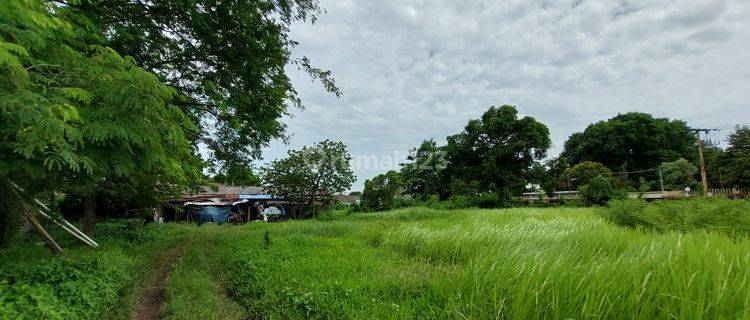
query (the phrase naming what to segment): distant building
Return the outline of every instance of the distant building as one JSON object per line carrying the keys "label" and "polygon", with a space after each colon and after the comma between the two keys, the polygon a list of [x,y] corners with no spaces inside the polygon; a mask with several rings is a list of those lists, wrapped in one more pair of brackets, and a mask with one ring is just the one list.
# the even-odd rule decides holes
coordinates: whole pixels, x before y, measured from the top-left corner
{"label": "distant building", "polygon": [[261,208],[270,206],[277,207],[284,214],[284,219],[295,218],[308,218],[312,213],[302,204],[289,202],[280,197],[276,197],[266,192],[262,187],[252,186],[234,186],[218,184],[211,186],[205,186],[201,188],[202,192],[195,194],[184,194],[180,198],[171,200],[163,207],[163,215],[167,221],[195,221],[199,223],[214,221],[218,223],[230,222],[243,223],[261,219]]}

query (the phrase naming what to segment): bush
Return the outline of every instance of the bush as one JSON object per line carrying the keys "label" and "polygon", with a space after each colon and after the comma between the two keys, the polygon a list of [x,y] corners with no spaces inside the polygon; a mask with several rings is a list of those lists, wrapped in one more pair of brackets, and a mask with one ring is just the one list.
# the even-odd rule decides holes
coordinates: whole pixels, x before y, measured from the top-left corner
{"label": "bush", "polygon": [[79,319],[98,318],[102,310],[107,310],[120,295],[120,291],[132,277],[130,270],[134,267],[133,260],[117,252],[112,252],[91,257],[70,259],[65,258],[45,260],[41,262],[16,264],[2,270],[3,275],[0,279],[0,319],[20,318],[31,319]]}
{"label": "bush", "polygon": [[587,184],[585,184],[579,188],[581,200],[585,205],[604,205],[611,200],[616,199],[624,199],[625,197],[624,192],[617,191],[613,186],[610,178],[602,175],[600,175],[590,180]]}
{"label": "bush", "polygon": [[732,235],[750,235],[750,202],[742,200],[732,200],[720,197],[677,200],[667,200],[650,203],[637,199],[631,200],[613,201],[608,205],[608,209],[602,213],[606,219],[618,225],[633,228],[647,228],[662,232],[671,230],[688,231],[701,229],[717,231]]}
{"label": "bush", "polygon": [[96,249],[85,247],[71,236],[62,234],[58,227],[49,230],[66,250],[64,257],[52,257],[43,246],[36,245],[39,241],[36,235],[28,234],[28,239],[17,237],[9,248],[0,251],[0,319],[107,319],[127,308],[123,300],[143,272],[147,262],[158,256],[158,252],[172,246],[182,236],[182,229],[153,224],[144,225],[141,220],[120,220],[99,223],[94,239],[102,246]]}

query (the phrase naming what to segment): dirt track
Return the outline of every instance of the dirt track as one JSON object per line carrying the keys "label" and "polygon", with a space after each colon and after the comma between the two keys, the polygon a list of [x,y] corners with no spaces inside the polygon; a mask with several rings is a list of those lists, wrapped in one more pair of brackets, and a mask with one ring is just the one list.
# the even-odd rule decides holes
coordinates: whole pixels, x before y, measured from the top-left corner
{"label": "dirt track", "polygon": [[163,318],[163,308],[166,297],[166,283],[174,265],[181,257],[183,246],[172,252],[163,262],[160,266],[158,271],[151,284],[142,294],[139,299],[132,316],[132,320],[151,320]]}

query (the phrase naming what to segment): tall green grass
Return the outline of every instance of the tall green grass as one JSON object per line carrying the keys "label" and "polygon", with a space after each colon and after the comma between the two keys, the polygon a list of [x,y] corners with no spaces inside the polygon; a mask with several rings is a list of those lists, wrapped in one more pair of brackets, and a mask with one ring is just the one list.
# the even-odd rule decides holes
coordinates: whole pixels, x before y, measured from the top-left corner
{"label": "tall green grass", "polygon": [[165,319],[186,320],[199,319],[203,320],[220,319],[224,320],[245,319],[244,309],[228,297],[217,273],[222,271],[206,253],[213,244],[213,239],[216,233],[225,231],[218,226],[212,225],[207,225],[195,231],[195,236],[185,243],[178,254],[179,258],[173,266],[166,285],[166,291],[167,295],[164,308]]}
{"label": "tall green grass", "polygon": [[444,211],[416,208],[409,208],[378,214],[356,214],[327,221],[300,221],[281,224],[254,224],[219,235],[215,259],[224,267],[229,292],[251,315],[272,318],[561,318],[651,319],[656,318],[699,319],[750,319],[750,239],[726,237],[722,232],[700,230],[686,233],[633,230],[612,225],[600,217],[603,209],[529,209]]}
{"label": "tall green grass", "polygon": [[732,236],[750,236],[750,201],[744,200],[732,200],[720,197],[713,197],[675,201],[660,201],[649,203],[642,200],[632,200],[614,201],[609,204],[609,210],[603,211],[603,216],[608,220],[616,224],[632,228],[643,228],[663,232],[673,230],[681,231],[704,230],[710,230],[723,233]]}
{"label": "tall green grass", "polygon": [[[331,213],[314,220],[273,223],[252,223],[242,226],[202,226],[166,225],[159,229],[129,233],[112,226],[111,235],[100,237],[106,245],[104,250],[74,249],[62,262],[33,253],[44,248],[0,252],[0,257],[13,259],[12,265],[0,267],[4,273],[0,286],[0,318],[109,318],[118,313],[128,315],[127,303],[117,305],[117,295],[126,295],[149,277],[137,276],[158,263],[158,252],[166,251],[189,238],[183,257],[175,266],[167,285],[166,317],[173,319],[263,318],[274,319],[519,319],[532,318],[571,319],[750,319],[750,239],[746,233],[711,227],[719,222],[733,230],[744,230],[742,203],[673,203],[642,207],[640,203],[626,202],[635,208],[631,214],[670,212],[672,219],[648,227],[613,224],[610,219],[618,207],[578,209],[554,208],[487,210],[445,210],[406,208],[382,213]],[[703,219],[681,217],[676,224],[673,215],[712,217],[712,223],[694,223]],[[684,213],[692,207],[703,212]]]}

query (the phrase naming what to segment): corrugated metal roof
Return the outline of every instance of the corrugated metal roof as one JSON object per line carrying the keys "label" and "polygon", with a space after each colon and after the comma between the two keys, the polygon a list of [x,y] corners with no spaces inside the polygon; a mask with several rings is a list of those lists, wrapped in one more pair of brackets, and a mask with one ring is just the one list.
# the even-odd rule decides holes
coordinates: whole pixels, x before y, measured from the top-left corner
{"label": "corrugated metal roof", "polygon": [[261,187],[255,186],[232,186],[220,184],[215,186],[218,188],[215,192],[210,186],[203,186],[203,192],[199,195],[204,195],[219,194],[223,195],[228,194],[238,195],[242,194],[249,195],[261,194],[265,194],[265,190]]}

